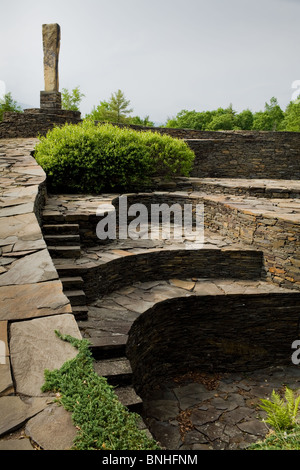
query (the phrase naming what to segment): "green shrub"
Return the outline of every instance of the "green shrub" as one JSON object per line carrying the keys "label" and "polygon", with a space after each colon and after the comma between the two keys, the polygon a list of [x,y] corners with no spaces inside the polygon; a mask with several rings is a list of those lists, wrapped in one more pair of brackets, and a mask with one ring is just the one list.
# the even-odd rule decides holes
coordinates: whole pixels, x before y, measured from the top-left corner
{"label": "green shrub", "polygon": [[149,185],[153,176],[161,175],[164,179],[169,179],[174,176],[188,176],[193,164],[194,154],[184,141],[151,132],[140,132],[126,128],[122,128],[109,124],[102,124],[96,125],[88,120],[78,125],[67,124],[61,128],[57,127],[47,133],[47,137],[41,137],[35,149],[35,158],[45,171],[47,175],[49,188],[54,191],[62,191],[97,193],[107,191],[141,190]]}
{"label": "green shrub", "polygon": [[74,425],[78,430],[72,450],[158,450],[159,446],[155,441],[147,436],[145,431],[139,429],[138,423],[140,419],[137,414],[129,412],[127,408],[122,405],[114,391],[113,387],[108,384],[106,379],[97,375],[93,368],[93,361],[87,340],[79,340],[68,335],[62,335],[56,331],[57,336],[70,343],[79,350],[76,357],[66,362],[59,370],[45,371],[45,382],[42,388],[43,392],[56,392],[57,400],[67,411],[71,412]]}

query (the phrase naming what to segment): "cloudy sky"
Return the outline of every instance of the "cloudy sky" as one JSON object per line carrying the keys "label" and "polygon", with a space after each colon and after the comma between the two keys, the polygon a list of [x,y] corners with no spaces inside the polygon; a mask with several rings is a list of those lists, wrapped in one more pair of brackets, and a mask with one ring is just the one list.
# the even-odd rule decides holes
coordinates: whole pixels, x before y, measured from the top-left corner
{"label": "cloudy sky", "polygon": [[296,90],[292,88],[293,83],[300,89],[300,64],[299,60],[300,36],[299,20],[300,16],[300,0],[49,0],[0,0],[1,27],[0,32],[0,84],[5,82],[6,92],[10,91],[14,99],[31,107],[39,107],[39,92],[44,89],[43,72],[42,23],[60,23],[62,36],[59,67],[60,89],[79,87],[86,96],[82,101],[81,108],[83,116],[102,100],[110,99],[111,93],[121,89],[130,101],[135,115],[146,116],[158,123],[163,123],[183,109],[202,111],[225,107],[232,103],[234,109],[238,111],[248,108],[255,112],[263,109],[266,101],[275,96],[284,110]]}

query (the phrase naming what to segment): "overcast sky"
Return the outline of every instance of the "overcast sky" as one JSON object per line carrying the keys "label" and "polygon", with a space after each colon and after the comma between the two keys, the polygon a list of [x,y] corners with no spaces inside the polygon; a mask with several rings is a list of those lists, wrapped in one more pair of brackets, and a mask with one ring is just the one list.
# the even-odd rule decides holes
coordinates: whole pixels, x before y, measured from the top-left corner
{"label": "overcast sky", "polygon": [[158,123],[163,123],[183,109],[202,111],[225,107],[232,103],[234,109],[238,111],[248,108],[254,111],[262,110],[266,101],[275,96],[284,110],[291,99],[294,91],[291,84],[300,79],[299,53],[300,49],[300,0],[0,0],[0,80],[12,94],[14,99],[33,107],[39,107],[40,90],[44,89],[43,70],[42,23],[58,23],[61,27],[61,46],[59,68],[60,88],[72,89],[78,85],[86,96],[80,105],[83,116],[102,100],[108,100],[113,92],[121,89],[130,101],[135,115],[146,116]]}

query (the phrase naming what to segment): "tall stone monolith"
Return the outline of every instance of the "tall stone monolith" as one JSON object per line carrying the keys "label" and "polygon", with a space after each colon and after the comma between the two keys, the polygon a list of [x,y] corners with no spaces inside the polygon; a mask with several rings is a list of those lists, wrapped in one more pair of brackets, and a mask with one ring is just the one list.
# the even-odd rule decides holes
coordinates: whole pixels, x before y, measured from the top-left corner
{"label": "tall stone monolith", "polygon": [[44,24],[42,27],[44,60],[44,81],[45,89],[41,93],[41,108],[61,108],[61,95],[59,91],[59,57],[61,33],[59,24]]}

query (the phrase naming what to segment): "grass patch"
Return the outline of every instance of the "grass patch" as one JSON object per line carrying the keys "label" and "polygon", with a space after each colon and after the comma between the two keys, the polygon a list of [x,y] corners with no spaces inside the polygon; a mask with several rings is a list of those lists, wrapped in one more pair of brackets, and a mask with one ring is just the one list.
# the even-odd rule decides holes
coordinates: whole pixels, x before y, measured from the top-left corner
{"label": "grass patch", "polygon": [[271,430],[267,436],[264,441],[253,444],[247,450],[300,450],[300,427],[298,426],[292,430],[286,431],[277,431]]}
{"label": "grass patch", "polygon": [[106,379],[97,375],[93,368],[93,361],[87,340],[79,340],[68,335],[62,335],[56,331],[57,336],[63,340],[68,342],[78,349],[78,353],[75,358],[66,362],[59,370],[45,371],[45,382],[42,388],[43,393],[49,391],[57,394],[56,401],[72,414],[73,423],[78,430],[72,450],[159,450],[160,448],[156,442],[148,437],[145,431],[139,429],[138,424],[140,419],[139,415],[129,412],[127,408],[121,404],[112,387],[108,384]]}

